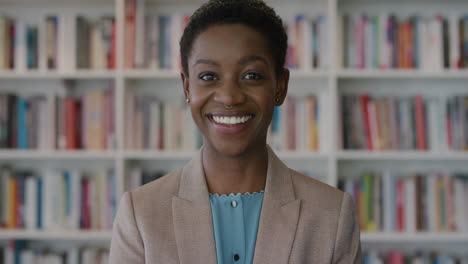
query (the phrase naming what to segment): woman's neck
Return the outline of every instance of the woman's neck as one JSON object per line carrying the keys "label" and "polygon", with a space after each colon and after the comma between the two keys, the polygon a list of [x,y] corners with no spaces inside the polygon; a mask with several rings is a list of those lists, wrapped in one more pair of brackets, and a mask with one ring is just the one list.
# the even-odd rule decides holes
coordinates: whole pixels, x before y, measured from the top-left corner
{"label": "woman's neck", "polygon": [[202,151],[202,161],[209,192],[211,193],[226,194],[235,193],[258,192],[265,189],[266,177],[268,165],[268,152],[265,144],[264,148],[259,148],[249,151],[243,155],[234,157],[230,156],[222,155],[210,148],[204,147]]}

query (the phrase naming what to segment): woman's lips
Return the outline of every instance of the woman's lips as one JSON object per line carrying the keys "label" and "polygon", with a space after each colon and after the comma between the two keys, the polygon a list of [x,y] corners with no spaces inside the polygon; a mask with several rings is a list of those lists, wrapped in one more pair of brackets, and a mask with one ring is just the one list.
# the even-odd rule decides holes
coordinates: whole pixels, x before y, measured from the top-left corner
{"label": "woman's lips", "polygon": [[228,113],[215,113],[207,115],[208,119],[215,130],[219,133],[232,135],[239,134],[246,130],[250,126],[251,122],[255,117],[255,115],[248,113],[238,113],[230,112]]}

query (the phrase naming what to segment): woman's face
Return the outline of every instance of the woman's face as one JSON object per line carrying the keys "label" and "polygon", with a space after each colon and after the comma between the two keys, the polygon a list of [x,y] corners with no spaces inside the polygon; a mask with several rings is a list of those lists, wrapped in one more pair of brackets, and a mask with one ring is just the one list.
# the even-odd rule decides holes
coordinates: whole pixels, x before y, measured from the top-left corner
{"label": "woman's face", "polygon": [[[190,106],[193,119],[204,136],[204,146],[226,155],[239,155],[252,148],[264,146],[266,140],[267,130],[272,118],[274,106],[282,103],[286,95],[289,71],[276,76],[274,60],[268,48],[267,41],[262,34],[247,26],[240,24],[223,24],[210,26],[195,39],[188,61],[188,68],[189,76],[182,73],[183,86],[186,97],[190,99]],[[233,106],[228,109],[224,106]]]}

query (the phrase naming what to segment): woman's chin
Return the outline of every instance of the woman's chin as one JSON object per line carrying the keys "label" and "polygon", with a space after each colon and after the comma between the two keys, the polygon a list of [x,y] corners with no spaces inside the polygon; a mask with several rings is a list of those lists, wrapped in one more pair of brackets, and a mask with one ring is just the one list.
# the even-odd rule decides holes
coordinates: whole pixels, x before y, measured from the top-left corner
{"label": "woman's chin", "polygon": [[257,147],[261,146],[257,143],[237,141],[226,141],[228,140],[221,142],[210,142],[209,144],[211,152],[212,151],[218,155],[220,155],[232,157],[240,157],[246,154],[247,154]]}

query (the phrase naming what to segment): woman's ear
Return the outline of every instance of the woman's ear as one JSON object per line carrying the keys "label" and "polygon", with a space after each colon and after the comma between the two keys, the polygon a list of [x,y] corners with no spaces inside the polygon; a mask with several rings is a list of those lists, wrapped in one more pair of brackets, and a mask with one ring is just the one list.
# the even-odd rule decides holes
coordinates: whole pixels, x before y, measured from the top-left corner
{"label": "woman's ear", "polygon": [[180,74],[183,86],[183,89],[184,95],[187,101],[189,102],[190,98],[189,89],[189,78],[188,74],[187,74],[183,71],[182,70]]}
{"label": "woman's ear", "polygon": [[283,68],[283,71],[278,75],[277,86],[275,92],[275,106],[279,106],[282,105],[287,95],[290,72],[287,68]]}

